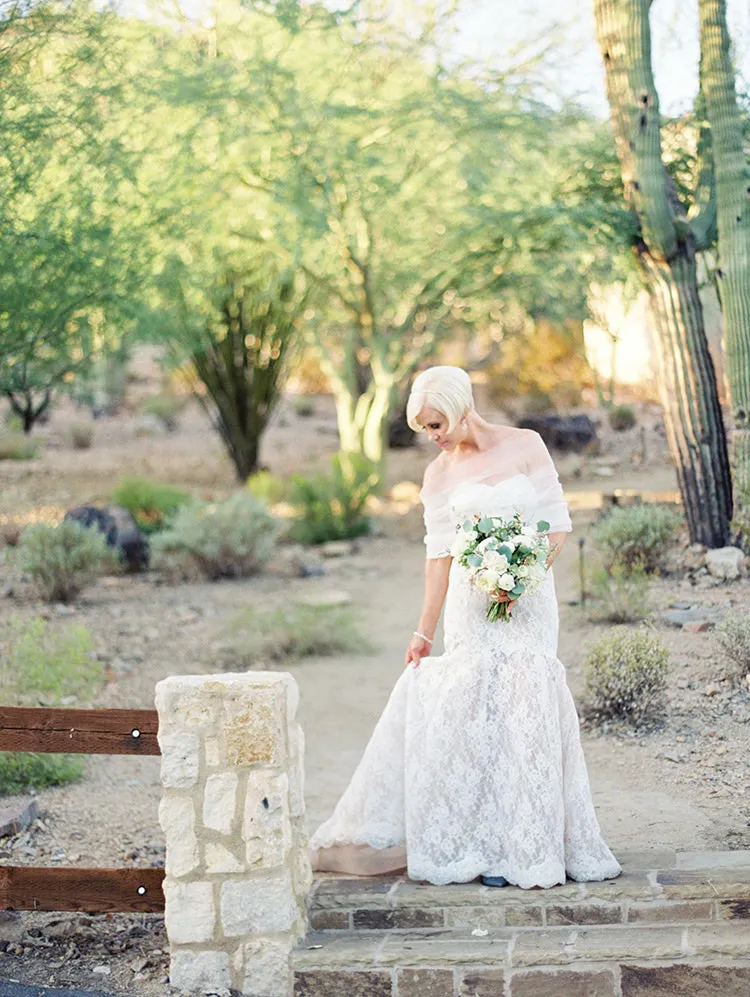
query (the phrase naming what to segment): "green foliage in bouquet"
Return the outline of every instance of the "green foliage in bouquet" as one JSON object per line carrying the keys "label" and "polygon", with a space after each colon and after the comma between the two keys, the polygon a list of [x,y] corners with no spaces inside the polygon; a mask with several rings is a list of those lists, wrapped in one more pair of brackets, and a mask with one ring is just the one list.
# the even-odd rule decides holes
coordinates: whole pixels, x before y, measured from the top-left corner
{"label": "green foliage in bouquet", "polygon": [[683,522],[683,516],[672,507],[649,504],[640,504],[627,507],[617,507],[600,520],[593,532],[593,539],[600,552],[605,569],[610,572],[616,564],[626,571],[642,570],[648,573],[657,572],[665,566],[666,556]]}
{"label": "green foliage in bouquet", "polygon": [[184,506],[191,502],[191,496],[175,486],[140,477],[124,477],[115,489],[112,496],[113,502],[127,509],[133,516],[140,529],[147,534],[152,534],[165,528],[172,517]]}
{"label": "green foliage in bouquet", "polygon": [[308,478],[297,476],[293,478],[290,494],[290,502],[295,507],[296,518],[289,532],[290,538],[299,542],[309,544],[319,544],[334,540],[352,539],[371,533],[372,521],[366,512],[367,500],[373,495],[379,483],[379,476],[373,464],[365,457],[350,453],[344,457],[338,455],[333,458],[331,474]]}
{"label": "green foliage in bouquet", "polygon": [[213,503],[193,503],[180,509],[173,520],[169,529],[155,536],[152,545],[156,566],[172,577],[186,579],[201,577],[210,579],[247,577],[260,571],[270,558],[274,549],[278,530],[276,522],[263,503],[246,491],[238,491],[224,501]]}
{"label": "green foliage in bouquet", "polygon": [[615,631],[598,641],[589,648],[584,660],[588,713],[597,720],[618,719],[636,725],[651,716],[662,706],[670,660],[668,651],[658,636],[644,629]]}
{"label": "green foliage in bouquet", "polygon": [[[525,535],[521,542],[516,541],[530,528],[517,512],[508,521],[495,517],[478,515],[466,521],[456,539],[453,552],[462,566],[469,571],[473,583],[491,595],[504,590],[513,601],[540,584],[546,570],[546,562],[550,552],[549,541],[545,535],[551,527],[548,522],[540,520],[530,534]],[[511,617],[510,604],[492,599],[487,612],[489,622],[508,622]]]}
{"label": "green foliage in bouquet", "polygon": [[31,579],[42,598],[49,602],[72,602],[86,585],[90,583],[99,575],[114,568],[115,560],[103,534],[94,529],[88,529],[74,521],[67,520],[57,525],[42,523],[27,527],[22,533],[19,548],[20,563],[24,571]]}

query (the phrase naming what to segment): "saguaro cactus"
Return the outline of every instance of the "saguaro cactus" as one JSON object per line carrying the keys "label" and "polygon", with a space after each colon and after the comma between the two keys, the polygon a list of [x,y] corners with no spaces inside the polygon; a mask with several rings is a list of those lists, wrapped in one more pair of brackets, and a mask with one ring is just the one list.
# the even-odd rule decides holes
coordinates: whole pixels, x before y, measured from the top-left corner
{"label": "saguaro cactus", "polygon": [[716,548],[728,541],[732,502],[728,454],[714,368],[708,348],[696,271],[696,253],[708,237],[703,212],[690,220],[662,160],[659,104],[651,67],[650,0],[594,0],[597,35],[605,68],[607,91],[626,197],[638,221],[638,234],[634,243],[640,277],[649,294],[657,341],[661,394],[670,449],[674,457],[691,539]]}
{"label": "saguaro cactus", "polygon": [[734,476],[735,508],[746,514],[750,503],[750,178],[743,143],[743,119],[736,100],[734,67],[732,63],[725,0],[700,0],[701,85],[711,132],[717,207],[719,264],[718,280],[723,316],[727,379],[731,403],[731,454]]}

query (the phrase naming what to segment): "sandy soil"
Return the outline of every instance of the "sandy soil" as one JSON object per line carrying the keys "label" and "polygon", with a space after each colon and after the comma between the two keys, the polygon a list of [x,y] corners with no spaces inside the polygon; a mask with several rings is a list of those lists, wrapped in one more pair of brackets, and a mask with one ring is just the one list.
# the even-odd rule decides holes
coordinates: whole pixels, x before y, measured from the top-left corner
{"label": "sandy soil", "polygon": [[[377,535],[361,543],[356,554],[326,561],[326,574],[319,578],[289,578],[282,564],[261,577],[241,582],[169,586],[152,575],[110,579],[85,593],[72,613],[40,604],[8,563],[0,567],[0,618],[41,613],[61,628],[73,619],[89,628],[109,678],[96,702],[110,706],[151,706],[154,684],[167,674],[218,670],[218,651],[230,620],[240,608],[304,597],[313,590],[348,592],[373,651],[310,660],[288,666],[301,686],[302,720],[307,736],[307,800],[311,827],[327,816],[347,782],[402,665],[403,651],[419,612],[423,558],[420,510],[403,501],[382,506]],[[669,579],[653,583],[654,624],[673,653],[668,706],[662,727],[647,732],[584,729],[584,744],[601,825],[613,850],[646,848],[725,849],[750,848],[750,693],[721,682],[723,671],[713,634],[676,631],[658,622],[659,612],[680,599],[718,607],[750,607],[750,582],[696,589],[687,580]],[[190,411],[177,434],[139,436],[137,415],[99,421],[94,449],[74,452],[65,439],[71,412],[62,408],[41,434],[46,443],[39,459],[24,464],[0,463],[0,520],[46,518],[79,501],[106,502],[113,484],[123,473],[141,473],[187,486],[205,495],[223,494],[234,486],[232,472],[203,416]],[[163,847],[157,821],[158,759],[89,757],[83,783],[38,794],[43,820],[22,835],[0,841],[0,864],[146,865],[163,863]],[[644,409],[641,420],[647,428],[646,458],[640,433],[604,436],[603,452],[596,458],[563,457],[559,462],[562,480],[571,498],[577,535],[587,535],[601,492],[621,488],[661,492],[675,487],[656,412]],[[321,466],[337,447],[331,404],[321,399],[316,416],[302,420],[286,405],[267,436],[263,456],[276,473]],[[589,622],[578,604],[577,544],[569,542],[556,570],[561,609],[560,654],[579,702],[583,691],[582,661],[586,644],[607,629]],[[148,965],[142,965],[143,940],[106,954],[125,990],[136,974],[142,994],[164,977],[164,959],[158,934],[149,937]],[[391,454],[390,482],[418,481],[430,454],[424,449]],[[78,962],[68,961],[68,981],[90,986],[104,981],[89,974],[100,955],[92,951]],[[21,978],[44,983],[42,971]]]}

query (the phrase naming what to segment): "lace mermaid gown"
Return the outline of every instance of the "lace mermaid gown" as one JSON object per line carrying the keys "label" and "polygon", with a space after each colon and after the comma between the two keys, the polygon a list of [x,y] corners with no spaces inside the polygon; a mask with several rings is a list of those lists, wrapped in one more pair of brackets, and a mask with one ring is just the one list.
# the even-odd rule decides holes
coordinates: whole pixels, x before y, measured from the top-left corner
{"label": "lace mermaid gown", "polygon": [[[538,591],[517,601],[510,623],[486,622],[487,597],[470,586],[462,568],[452,563],[444,612],[445,654],[423,658],[419,668],[407,668],[397,682],[350,783],[330,819],[315,832],[310,842],[315,869],[370,875],[406,867],[410,878],[440,884],[471,881],[481,875],[501,876],[521,887],[550,887],[566,880],[593,881],[617,876],[621,869],[601,836],[591,796],[575,708],[562,665],[557,657],[558,615],[552,572]],[[476,512],[502,516],[518,508],[528,521],[547,520],[553,533],[572,529],[555,469],[540,437],[528,431],[510,430],[498,446],[451,465],[439,458],[427,469],[423,490],[427,557],[447,557],[457,524]]]}

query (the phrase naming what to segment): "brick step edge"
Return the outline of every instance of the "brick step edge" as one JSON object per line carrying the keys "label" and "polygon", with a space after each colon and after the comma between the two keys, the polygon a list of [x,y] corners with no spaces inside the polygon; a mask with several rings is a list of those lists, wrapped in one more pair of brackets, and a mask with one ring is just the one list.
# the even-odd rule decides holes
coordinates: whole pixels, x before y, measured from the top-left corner
{"label": "brick step edge", "polygon": [[348,909],[335,908],[312,909],[309,914],[310,930],[321,932],[380,931],[450,928],[492,929],[507,927],[555,927],[571,925],[642,924],[653,923],[676,924],[700,921],[713,922],[750,919],[750,898],[728,898],[692,900],[665,900],[659,897],[649,901],[635,901],[628,899],[612,902],[603,901],[553,902],[552,898],[536,903],[435,907],[367,907]]}
{"label": "brick step edge", "polygon": [[706,962],[596,963],[574,968],[542,967],[526,970],[510,970],[494,966],[482,966],[447,968],[399,968],[364,971],[340,970],[301,971],[295,974],[294,997],[455,997],[467,997],[480,994],[484,997],[625,997],[659,997],[688,994],[692,997],[746,997],[750,990],[750,960],[714,961]]}
{"label": "brick step edge", "polygon": [[750,959],[750,935],[747,922],[697,923],[686,925],[608,925],[543,928],[508,928],[491,931],[428,930],[408,933],[391,932],[311,933],[303,939],[292,953],[292,967],[297,971],[414,968],[421,966],[444,969],[460,966],[491,965],[508,969],[528,969],[539,966],[563,966],[579,963],[622,962],[668,960]]}
{"label": "brick step edge", "polygon": [[627,872],[616,879],[595,883],[568,883],[545,890],[524,890],[514,887],[494,888],[475,883],[436,886],[409,881],[403,878],[378,878],[370,880],[351,878],[329,878],[316,880],[308,897],[310,915],[323,911],[346,911],[412,909],[422,910],[465,907],[566,906],[606,903],[617,904],[717,899],[750,902],[750,867]]}

